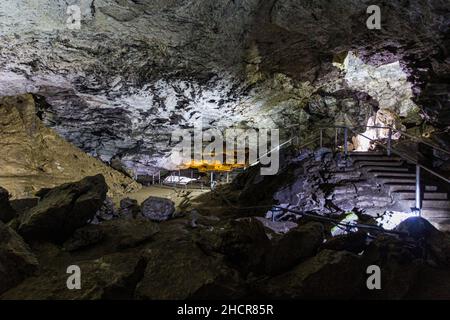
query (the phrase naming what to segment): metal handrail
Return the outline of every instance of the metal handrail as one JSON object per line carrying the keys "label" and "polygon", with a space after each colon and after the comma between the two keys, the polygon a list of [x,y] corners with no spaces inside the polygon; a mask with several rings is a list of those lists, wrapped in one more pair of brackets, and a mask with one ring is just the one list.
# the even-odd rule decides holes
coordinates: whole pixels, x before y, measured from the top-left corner
{"label": "metal handrail", "polygon": [[[387,126],[365,126],[366,128],[385,129],[391,130],[393,132],[397,132],[409,138],[417,141],[449,155],[450,155],[450,151],[442,148],[436,145],[426,141],[419,137],[410,134],[402,130]],[[345,128],[354,129],[358,127],[340,126],[330,126],[328,127],[323,127],[320,129],[333,128]]]}
{"label": "metal handrail", "polygon": [[[257,160],[253,163],[248,166],[253,166],[259,163],[262,157],[264,157],[270,153],[276,150],[280,150],[283,146],[288,144],[297,139],[299,138],[297,137],[292,137],[276,147],[270,150],[264,154],[258,157]],[[312,140],[305,143],[298,147],[301,148],[311,144],[319,139],[317,136],[316,138],[312,138]],[[314,136],[314,133],[313,135],[310,136]]]}
{"label": "metal handrail", "polygon": [[[391,145],[392,131],[398,132],[409,138],[413,139],[450,155],[450,152],[407,133],[401,130],[395,129],[391,127],[381,126],[367,126],[365,127],[373,128],[388,129],[389,131],[387,146],[380,144],[378,144],[386,150],[389,157],[392,152],[402,158],[415,164],[416,168],[415,206],[414,210],[421,214],[421,169],[423,169],[445,182],[450,184],[450,178],[445,177],[439,173],[421,164],[415,159],[392,147]],[[354,134],[362,136],[372,142],[377,142],[377,140],[368,137],[362,133],[359,133],[354,130],[355,127],[341,126],[320,127],[320,145],[323,146],[323,129],[334,128],[336,129],[336,145],[337,143],[337,129],[344,128],[344,151],[345,155],[348,155],[348,148],[347,144],[348,140],[348,130],[352,131]]]}
{"label": "metal handrail", "polygon": [[[418,137],[410,134],[402,130],[387,126],[365,126],[366,128],[385,129],[391,130],[393,132],[397,132],[409,138],[417,141],[449,155],[450,155],[450,150],[447,150],[440,147],[436,145],[426,141],[421,138]],[[354,129],[359,127],[341,126],[337,125],[335,126],[320,127],[321,130],[325,129],[334,128],[340,128],[340,129],[344,128]]]}
{"label": "metal handrail", "polygon": [[[448,183],[450,183],[450,179],[445,177],[431,169],[421,164],[415,159],[407,155],[400,151],[396,150],[396,149],[391,147],[391,151],[402,158],[408,161],[412,162],[416,165],[422,168]],[[351,129],[350,129],[353,133],[361,136],[373,142],[376,142],[376,140],[370,138],[361,133],[358,133]],[[383,148],[387,149],[387,147],[381,144],[378,144]]]}

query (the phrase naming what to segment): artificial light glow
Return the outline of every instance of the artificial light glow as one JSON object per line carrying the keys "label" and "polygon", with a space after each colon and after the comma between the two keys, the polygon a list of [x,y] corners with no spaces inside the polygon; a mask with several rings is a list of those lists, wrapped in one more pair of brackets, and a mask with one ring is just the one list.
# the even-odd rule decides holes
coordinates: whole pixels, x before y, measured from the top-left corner
{"label": "artificial light glow", "polygon": [[411,213],[400,212],[396,211],[386,211],[383,215],[377,218],[376,221],[378,225],[387,230],[391,230],[393,229],[403,221],[415,215]]}

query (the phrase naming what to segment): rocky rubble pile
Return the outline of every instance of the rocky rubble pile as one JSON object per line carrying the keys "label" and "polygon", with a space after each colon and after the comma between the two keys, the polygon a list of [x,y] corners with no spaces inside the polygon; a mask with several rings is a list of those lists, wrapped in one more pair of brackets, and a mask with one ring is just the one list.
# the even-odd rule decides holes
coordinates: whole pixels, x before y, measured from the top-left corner
{"label": "rocky rubble pile", "polygon": [[[441,276],[450,265],[450,235],[439,232],[424,219],[410,218],[396,228],[403,236],[363,232],[330,237],[330,225],[304,220],[284,234],[273,232],[256,218],[226,218],[198,212],[188,212],[165,219],[146,214],[148,208],[172,211],[172,206],[160,199],[150,199],[140,208],[132,199],[123,199],[116,218],[90,223],[106,200],[106,185],[102,176],[93,176],[71,184],[67,184],[40,192],[40,201],[33,207],[19,214],[8,223],[0,222],[0,299],[142,299],[297,298],[421,298],[433,291],[434,297],[449,298],[450,278]],[[369,290],[366,285],[367,269],[371,264],[381,267],[382,290]],[[66,285],[68,275],[67,268],[72,265],[80,266],[82,289],[69,290]],[[424,272],[430,280],[439,278],[441,291],[421,280]],[[4,198],[1,210],[8,206]]]}
{"label": "rocky rubble pile", "polygon": [[108,185],[108,193],[112,196],[118,196],[139,189],[140,185],[124,175],[85,153],[60,137],[55,131],[46,127],[37,116],[38,111],[35,100],[31,94],[0,98],[0,147],[2,151],[0,155],[0,185],[7,189],[14,198],[25,198],[30,197],[42,188],[50,188],[65,183],[79,180],[87,176],[102,174]]}
{"label": "rocky rubble pile", "polygon": [[[279,171],[277,175],[271,176],[260,176],[258,167],[251,168],[233,182],[233,186],[239,193],[239,202],[246,205],[276,204],[281,207],[315,213],[322,215],[341,216],[349,212],[360,213],[375,217],[384,213],[394,200],[374,181],[360,169],[352,165],[351,160],[345,159],[338,153],[334,154],[330,149],[322,148],[315,151],[304,150],[300,153],[287,150]],[[298,216],[289,212],[276,212],[268,211],[266,217],[270,219],[277,214],[277,220],[296,220]]]}

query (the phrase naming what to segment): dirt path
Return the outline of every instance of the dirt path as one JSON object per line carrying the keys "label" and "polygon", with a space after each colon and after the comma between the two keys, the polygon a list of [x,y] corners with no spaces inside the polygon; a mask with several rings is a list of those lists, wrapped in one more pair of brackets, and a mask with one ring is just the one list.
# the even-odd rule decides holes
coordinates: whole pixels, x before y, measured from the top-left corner
{"label": "dirt path", "polygon": [[[195,203],[195,199],[201,195],[209,192],[210,190],[206,189],[202,191],[198,189],[192,189],[176,188],[158,185],[153,186],[143,187],[141,189],[135,192],[128,194],[120,198],[128,197],[137,200],[139,204],[140,204],[146,199],[150,196],[153,196],[167,198],[173,201],[178,208],[186,198],[190,199],[190,203]],[[120,199],[119,198],[115,198],[114,201],[118,206]]]}

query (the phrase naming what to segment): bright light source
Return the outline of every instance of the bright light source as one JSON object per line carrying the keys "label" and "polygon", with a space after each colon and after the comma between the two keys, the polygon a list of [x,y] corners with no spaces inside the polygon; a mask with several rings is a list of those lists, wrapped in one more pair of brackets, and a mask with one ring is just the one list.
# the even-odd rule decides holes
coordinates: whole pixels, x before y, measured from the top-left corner
{"label": "bright light source", "polygon": [[408,218],[415,216],[413,213],[409,213],[394,211],[386,211],[383,215],[376,219],[377,223],[382,227],[385,229],[390,230],[394,229],[395,227]]}

